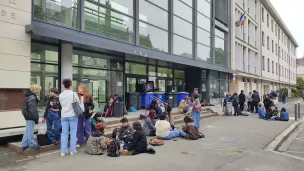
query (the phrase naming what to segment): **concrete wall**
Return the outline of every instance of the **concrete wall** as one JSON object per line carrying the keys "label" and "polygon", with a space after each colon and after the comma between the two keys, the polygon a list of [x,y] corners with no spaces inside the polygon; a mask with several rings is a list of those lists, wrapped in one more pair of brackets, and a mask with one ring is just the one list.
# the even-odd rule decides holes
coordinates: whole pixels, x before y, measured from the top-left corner
{"label": "concrete wall", "polygon": [[[29,88],[30,84],[30,64],[31,44],[31,40],[30,35],[25,33],[25,25],[31,24],[31,0],[1,0],[0,3],[0,79],[1,77],[0,86],[0,91],[4,88],[11,88],[20,89]],[[24,126],[25,122],[22,116],[20,111],[0,111],[0,129],[3,128],[13,126]]]}

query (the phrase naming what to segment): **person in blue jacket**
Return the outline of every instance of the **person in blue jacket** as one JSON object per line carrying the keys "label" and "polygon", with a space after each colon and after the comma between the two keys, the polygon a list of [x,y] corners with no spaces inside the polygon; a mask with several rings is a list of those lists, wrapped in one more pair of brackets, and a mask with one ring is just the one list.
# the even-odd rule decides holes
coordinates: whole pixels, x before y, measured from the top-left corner
{"label": "person in blue jacket", "polygon": [[280,114],[280,120],[283,121],[288,121],[289,119],[289,114],[284,107],[283,109],[282,107]]}
{"label": "person in blue jacket", "polygon": [[266,115],[265,109],[264,109],[262,104],[259,104],[258,113],[260,119],[265,119],[265,115]]}

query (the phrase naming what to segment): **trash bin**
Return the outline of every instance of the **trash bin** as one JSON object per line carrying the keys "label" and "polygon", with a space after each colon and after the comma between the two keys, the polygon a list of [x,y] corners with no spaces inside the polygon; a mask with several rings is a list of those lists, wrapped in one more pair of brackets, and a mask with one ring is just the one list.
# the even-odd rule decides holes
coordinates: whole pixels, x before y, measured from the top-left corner
{"label": "trash bin", "polygon": [[178,106],[177,103],[177,93],[166,93],[165,96],[166,101],[168,101],[168,104],[173,108],[177,107]]}
{"label": "trash bin", "polygon": [[146,109],[148,106],[149,108],[149,106],[153,100],[153,98],[154,94],[152,93],[143,93],[142,96],[141,102],[142,100],[141,107],[142,109]]}
{"label": "trash bin", "polygon": [[181,101],[190,94],[187,92],[179,92],[177,98],[177,105],[179,105],[180,101]]}
{"label": "trash bin", "polygon": [[141,109],[142,107],[141,108],[142,104],[142,97],[139,93],[138,97],[137,110]]}
{"label": "trash bin", "polygon": [[139,93],[135,92],[131,92],[133,93],[126,93],[126,102],[127,106],[134,106],[136,109],[138,106],[138,101]]}
{"label": "trash bin", "polygon": [[154,96],[159,99],[163,102],[165,102],[165,94],[162,92],[154,92]]}

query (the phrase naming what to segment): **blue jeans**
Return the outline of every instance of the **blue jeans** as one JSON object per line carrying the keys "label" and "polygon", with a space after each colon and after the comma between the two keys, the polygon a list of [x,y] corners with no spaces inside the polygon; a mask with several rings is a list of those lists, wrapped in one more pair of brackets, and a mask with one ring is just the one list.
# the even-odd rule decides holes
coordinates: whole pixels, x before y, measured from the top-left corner
{"label": "blue jeans", "polygon": [[123,149],[123,150],[127,150],[129,146],[129,142],[130,144],[133,139],[133,136],[129,136],[125,138],[120,138],[120,140],[124,142]]}
{"label": "blue jeans", "polygon": [[200,127],[200,112],[196,112],[192,111],[192,119],[197,129],[201,128]]}
{"label": "blue jeans", "polygon": [[[61,125],[59,113],[54,111],[49,110],[46,119],[47,131],[47,135],[49,139],[52,143],[56,141],[56,140],[60,140],[60,133]],[[54,128],[53,130],[53,126],[54,124]]]}
{"label": "blue jeans", "polygon": [[76,136],[77,130],[77,126],[78,118],[74,116],[72,117],[62,117],[61,120],[62,127],[61,142],[61,152],[63,153],[67,153],[68,151],[68,147],[67,149],[68,144],[69,128],[70,130],[70,152],[76,152],[76,143],[77,139]]}
{"label": "blue jeans", "polygon": [[186,133],[184,133],[184,132],[180,130],[181,131],[170,131],[169,135],[165,137],[159,137],[160,139],[165,140],[170,140],[180,136],[183,137],[187,136],[186,135]]}
{"label": "blue jeans", "polygon": [[27,147],[31,148],[37,146],[37,144],[34,138],[34,131],[35,121],[31,120],[26,120],[26,127],[25,132],[22,139],[21,147],[23,148]]}

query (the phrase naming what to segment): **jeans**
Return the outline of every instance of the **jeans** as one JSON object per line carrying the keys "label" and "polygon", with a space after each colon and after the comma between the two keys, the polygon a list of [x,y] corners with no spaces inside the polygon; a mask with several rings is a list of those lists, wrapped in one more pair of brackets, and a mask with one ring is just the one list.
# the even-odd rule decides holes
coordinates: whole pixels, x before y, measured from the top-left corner
{"label": "jeans", "polygon": [[240,108],[242,112],[244,109],[244,101],[243,103],[238,103],[240,104]]}
{"label": "jeans", "polygon": [[77,124],[78,118],[74,116],[72,117],[62,117],[61,120],[62,127],[61,142],[61,152],[63,153],[67,153],[68,151],[68,147],[67,149],[68,143],[69,129],[70,131],[70,152],[76,152],[76,142]]}
{"label": "jeans", "polygon": [[22,139],[21,147],[23,148],[27,147],[31,148],[37,146],[37,144],[34,138],[34,131],[35,121],[31,120],[26,120],[26,127],[25,132]]}
{"label": "jeans", "polygon": [[192,111],[192,119],[195,124],[196,128],[199,129],[200,127],[200,112],[196,112]]}
{"label": "jeans", "polygon": [[[59,142],[60,138],[60,133],[61,125],[59,113],[54,111],[49,110],[46,119],[47,131],[47,135],[49,139],[52,143],[56,141],[57,139]],[[53,130],[53,126],[54,124],[54,128]]]}
{"label": "jeans", "polygon": [[180,130],[181,131],[170,131],[169,135],[165,137],[159,137],[160,139],[165,140],[170,140],[180,136],[183,137],[187,136],[186,135],[186,133]]}
{"label": "jeans", "polygon": [[133,140],[133,136],[127,136],[129,137],[121,138],[119,139],[124,142],[123,149],[123,150],[127,150],[129,146],[129,143]]}
{"label": "jeans", "polygon": [[77,136],[77,144],[81,144],[80,145],[84,144],[84,135],[86,138],[86,140],[88,140],[91,134],[91,118],[86,119],[84,116],[85,115],[80,115],[78,118]]}
{"label": "jeans", "polygon": [[248,112],[251,111],[252,107],[251,108],[252,104],[252,103],[253,102],[249,101],[247,103],[247,110]]}

